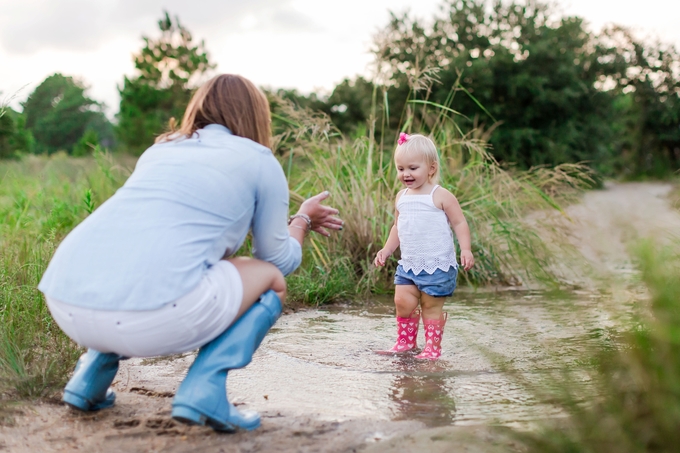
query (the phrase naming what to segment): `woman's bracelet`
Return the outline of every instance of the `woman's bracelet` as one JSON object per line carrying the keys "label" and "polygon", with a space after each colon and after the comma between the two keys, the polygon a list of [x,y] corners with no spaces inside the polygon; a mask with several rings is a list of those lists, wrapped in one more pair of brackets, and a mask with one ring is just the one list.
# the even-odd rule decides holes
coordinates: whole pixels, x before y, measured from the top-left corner
{"label": "woman's bracelet", "polygon": [[306,234],[310,232],[312,228],[312,224],[311,220],[309,216],[305,214],[298,213],[289,217],[288,224],[288,225],[302,229],[303,228],[299,227],[290,224],[296,218],[300,218],[304,220],[306,222],[307,226],[305,230]]}

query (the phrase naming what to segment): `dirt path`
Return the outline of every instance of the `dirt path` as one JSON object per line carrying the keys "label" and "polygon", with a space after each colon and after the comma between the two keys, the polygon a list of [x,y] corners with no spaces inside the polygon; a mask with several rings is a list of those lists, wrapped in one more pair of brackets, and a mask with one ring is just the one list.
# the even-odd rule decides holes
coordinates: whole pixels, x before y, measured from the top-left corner
{"label": "dirt path", "polygon": [[635,239],[646,238],[654,238],[662,241],[673,237],[680,240],[680,213],[670,207],[668,196],[672,186],[664,183],[638,183],[616,184],[610,183],[605,190],[593,191],[586,194],[582,203],[567,208],[567,213],[575,222],[571,230],[573,241],[594,270],[598,280],[629,274],[635,271],[628,248]]}
{"label": "dirt path", "polygon": [[[585,334],[608,324],[607,313],[598,308],[598,295],[585,289],[568,301],[549,301],[534,293],[500,295],[461,293],[452,305],[453,316],[446,347],[452,353],[437,365],[424,367],[407,360],[377,359],[370,351],[391,338],[390,302],[377,302],[372,306],[293,313],[284,316],[247,368],[230,374],[229,393],[238,406],[256,409],[264,416],[261,429],[222,436],[209,429],[178,424],[170,418],[171,398],[193,357],[125,361],[113,386],[119,396],[115,408],[91,414],[79,414],[60,404],[48,403],[22,406],[13,426],[0,426],[0,451],[183,452],[364,452],[453,451],[485,452],[517,450],[512,440],[485,428],[488,422],[510,426],[544,415],[552,409],[540,406],[473,346],[478,343],[530,374],[552,367],[554,357],[545,354],[544,346],[558,342],[563,345],[561,360],[577,359]],[[680,214],[670,208],[666,196],[671,186],[656,183],[608,185],[607,189],[586,194],[582,202],[567,209],[569,234],[585,258],[584,268],[574,275],[589,283],[624,280],[635,271],[626,247],[635,237],[680,235]],[[586,321],[569,317],[573,307],[588,313]]]}

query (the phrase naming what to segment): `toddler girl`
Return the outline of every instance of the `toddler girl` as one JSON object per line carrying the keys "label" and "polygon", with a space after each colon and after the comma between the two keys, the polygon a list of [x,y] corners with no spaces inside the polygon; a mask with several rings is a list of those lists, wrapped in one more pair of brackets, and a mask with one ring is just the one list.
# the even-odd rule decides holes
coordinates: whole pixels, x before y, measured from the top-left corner
{"label": "toddler girl", "polygon": [[376,352],[383,354],[407,353],[417,347],[416,341],[421,313],[425,332],[425,347],[415,358],[435,360],[440,357],[442,335],[447,316],[443,311],[444,299],[455,291],[458,268],[451,229],[455,231],[461,250],[460,262],[464,270],[468,270],[475,264],[471,249],[470,230],[456,197],[438,184],[440,164],[436,148],[432,140],[422,135],[408,135],[401,132],[394,157],[399,179],[406,187],[396,195],[396,220],[383,249],[378,252],[374,262],[376,266],[384,266],[397,247],[401,247],[401,256],[394,280],[397,327],[397,342],[390,350]]}

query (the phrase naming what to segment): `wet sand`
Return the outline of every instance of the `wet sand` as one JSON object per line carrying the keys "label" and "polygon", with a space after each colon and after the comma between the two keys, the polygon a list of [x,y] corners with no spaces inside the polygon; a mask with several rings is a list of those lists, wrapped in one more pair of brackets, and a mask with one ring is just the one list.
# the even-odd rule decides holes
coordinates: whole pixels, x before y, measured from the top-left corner
{"label": "wet sand", "polygon": [[[560,409],[540,400],[532,387],[566,365],[577,369],[586,350],[614,335],[645,291],[635,284],[635,270],[628,251],[629,244],[638,237],[659,237],[680,231],[680,213],[670,208],[666,195],[670,187],[659,183],[611,184],[604,190],[587,193],[581,203],[570,207],[561,225],[583,256],[575,274],[581,289],[558,293],[535,290],[478,291],[460,290],[445,306],[450,315],[443,344],[444,358],[434,363],[416,361],[411,357],[377,357],[372,350],[389,346],[393,338],[393,316],[390,298],[376,298],[363,305],[338,306],[288,313],[281,318],[247,368],[230,373],[228,383],[230,398],[240,408],[254,409],[262,414],[262,427],[252,433],[216,434],[211,429],[178,424],[170,418],[172,396],[194,356],[124,361],[113,387],[119,396],[115,408],[84,415],[55,402],[20,406],[13,426],[0,427],[0,451],[124,451],[323,452],[368,451],[522,451],[499,427],[526,429],[547,418],[561,418]],[[583,383],[583,394],[590,392],[587,381]]]}

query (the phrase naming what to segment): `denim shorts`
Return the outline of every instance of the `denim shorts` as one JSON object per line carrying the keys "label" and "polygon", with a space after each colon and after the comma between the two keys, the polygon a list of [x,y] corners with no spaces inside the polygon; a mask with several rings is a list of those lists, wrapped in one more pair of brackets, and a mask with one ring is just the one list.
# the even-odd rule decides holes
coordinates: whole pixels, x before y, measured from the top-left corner
{"label": "denim shorts", "polygon": [[444,297],[451,296],[456,288],[458,271],[457,267],[450,267],[448,271],[437,269],[432,275],[422,270],[417,276],[412,270],[406,271],[399,265],[396,272],[394,280],[394,285],[414,285],[422,292],[434,297]]}

